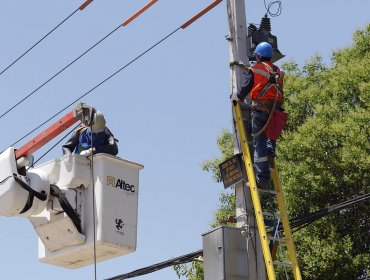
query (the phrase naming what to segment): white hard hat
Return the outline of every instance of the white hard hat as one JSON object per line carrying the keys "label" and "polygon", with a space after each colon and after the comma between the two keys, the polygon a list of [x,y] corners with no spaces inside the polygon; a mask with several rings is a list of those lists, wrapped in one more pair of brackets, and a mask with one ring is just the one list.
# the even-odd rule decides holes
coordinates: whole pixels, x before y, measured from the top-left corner
{"label": "white hard hat", "polygon": [[99,133],[104,131],[105,129],[105,125],[106,123],[105,118],[102,112],[98,111],[95,112],[93,119],[92,132],[95,133]]}

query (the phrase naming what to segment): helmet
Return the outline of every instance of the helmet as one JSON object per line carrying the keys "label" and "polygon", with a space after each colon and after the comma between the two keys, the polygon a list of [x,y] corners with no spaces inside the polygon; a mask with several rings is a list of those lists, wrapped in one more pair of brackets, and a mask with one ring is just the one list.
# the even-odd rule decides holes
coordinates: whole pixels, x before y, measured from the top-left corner
{"label": "helmet", "polygon": [[271,45],[270,44],[266,42],[263,42],[258,44],[254,52],[254,55],[266,58],[272,58],[273,54],[273,50]]}
{"label": "helmet", "polygon": [[106,123],[105,118],[102,112],[98,111],[96,111],[93,118],[92,131],[94,133],[99,133],[104,131],[105,129],[105,125]]}

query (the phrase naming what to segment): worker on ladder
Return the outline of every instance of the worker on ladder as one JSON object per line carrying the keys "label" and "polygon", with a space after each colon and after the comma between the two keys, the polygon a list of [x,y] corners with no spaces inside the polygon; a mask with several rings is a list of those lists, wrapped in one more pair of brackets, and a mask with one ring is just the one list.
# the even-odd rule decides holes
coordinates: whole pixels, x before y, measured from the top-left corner
{"label": "worker on ladder", "polygon": [[[232,96],[232,99],[242,101],[249,95],[250,104],[252,111],[252,130],[254,153],[254,163],[256,175],[256,180],[258,188],[265,189],[269,189],[271,177],[269,167],[273,164],[275,155],[276,143],[276,139],[269,138],[265,132],[266,127],[270,124],[272,114],[275,110],[282,111],[283,93],[282,89],[283,85],[284,74],[277,66],[273,65],[271,61],[273,54],[273,50],[270,44],[266,42],[259,43],[254,52],[257,63],[253,66],[248,68],[246,80],[239,91],[236,96]],[[241,66],[238,61],[233,63]]]}

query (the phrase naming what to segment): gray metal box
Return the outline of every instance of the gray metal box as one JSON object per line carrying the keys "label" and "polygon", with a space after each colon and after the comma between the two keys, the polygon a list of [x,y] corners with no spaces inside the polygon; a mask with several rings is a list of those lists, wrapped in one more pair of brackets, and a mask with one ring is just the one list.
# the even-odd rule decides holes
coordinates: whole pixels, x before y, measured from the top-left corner
{"label": "gray metal box", "polygon": [[204,280],[244,280],[248,279],[247,243],[246,238],[241,235],[241,228],[225,227],[220,227],[203,234],[203,248],[204,270]]}

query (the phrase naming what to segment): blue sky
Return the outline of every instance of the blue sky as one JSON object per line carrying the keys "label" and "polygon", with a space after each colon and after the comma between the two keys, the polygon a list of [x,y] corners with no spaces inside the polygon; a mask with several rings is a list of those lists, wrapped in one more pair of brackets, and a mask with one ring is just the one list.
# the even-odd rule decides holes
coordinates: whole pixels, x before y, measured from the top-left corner
{"label": "blue sky", "polygon": [[[216,138],[224,128],[229,128],[231,111],[228,99],[230,93],[228,44],[224,37],[228,34],[226,0],[185,30],[181,30],[82,100],[104,112],[109,126],[119,140],[120,156],[145,165],[140,177],[140,185],[137,252],[101,263],[97,265],[98,279],[110,277],[201,249],[202,245],[201,234],[209,230],[213,214],[219,204],[218,198],[224,187],[212,181],[211,175],[202,171],[199,165],[205,160],[218,156]],[[131,24],[121,28],[91,52],[9,114],[0,119],[3,132],[0,142],[1,150],[6,148],[26,133],[87,91],[183,23],[212,2],[201,0],[161,0]],[[1,114],[37,87],[148,2],[144,0],[129,1],[121,0],[102,1],[96,0],[83,11],[77,13],[59,29],[0,77],[1,102],[0,109]],[[331,51],[351,45],[353,31],[369,23],[370,2],[366,0],[346,1],[314,1],[282,1],[283,8],[281,16],[272,18],[272,34],[278,36],[279,50],[287,56],[277,64],[293,59],[301,65],[315,54],[321,54],[325,62],[330,63]],[[7,65],[83,2],[70,0],[42,1],[25,1],[3,0],[0,4],[0,70]],[[76,270],[69,270],[40,263],[37,258],[37,235],[27,219],[0,217],[0,279],[14,280],[23,279],[94,279],[93,265]],[[265,12],[263,1],[246,1],[247,22],[259,23]],[[155,279],[168,280],[177,279],[174,271],[170,268],[137,278],[143,280]],[[61,156],[61,150],[60,145],[45,157],[44,161]],[[49,144],[34,156],[36,157],[45,152]]]}

